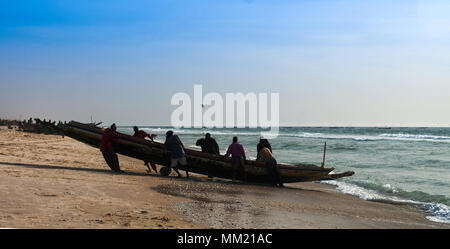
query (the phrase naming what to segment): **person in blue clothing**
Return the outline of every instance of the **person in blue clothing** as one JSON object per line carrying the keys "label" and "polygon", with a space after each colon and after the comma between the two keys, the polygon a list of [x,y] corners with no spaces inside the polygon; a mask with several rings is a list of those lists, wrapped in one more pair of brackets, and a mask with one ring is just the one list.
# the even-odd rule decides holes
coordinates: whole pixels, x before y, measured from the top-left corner
{"label": "person in blue clothing", "polygon": [[[179,174],[177,178],[181,178],[181,174],[178,170],[178,164],[185,166],[187,166],[187,161],[186,159],[184,146],[177,135],[173,135],[173,131],[169,130],[166,134],[166,140],[164,144],[165,149],[169,150],[171,153],[171,159],[170,168],[173,168],[176,173]],[[186,178],[189,178],[189,173],[187,169],[186,170]]]}

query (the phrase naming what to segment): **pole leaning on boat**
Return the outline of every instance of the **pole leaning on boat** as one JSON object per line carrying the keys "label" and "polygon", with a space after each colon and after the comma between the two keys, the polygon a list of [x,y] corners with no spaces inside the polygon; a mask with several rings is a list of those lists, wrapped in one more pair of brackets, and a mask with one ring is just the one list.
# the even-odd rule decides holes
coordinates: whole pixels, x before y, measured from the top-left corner
{"label": "pole leaning on boat", "polygon": [[324,168],[325,162],[326,148],[326,141],[324,145],[323,160],[321,166],[323,168]]}

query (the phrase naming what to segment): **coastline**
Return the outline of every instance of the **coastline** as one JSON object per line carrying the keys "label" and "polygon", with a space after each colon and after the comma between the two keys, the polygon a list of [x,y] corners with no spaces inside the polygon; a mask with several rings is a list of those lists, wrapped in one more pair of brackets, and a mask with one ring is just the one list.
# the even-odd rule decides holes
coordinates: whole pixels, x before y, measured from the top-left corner
{"label": "coastline", "polygon": [[111,173],[98,150],[67,137],[27,133],[0,127],[0,227],[25,228],[153,228],[157,229],[172,228],[424,228],[450,228],[448,224],[437,223],[427,220],[425,213],[412,206],[366,201],[353,196],[338,192],[334,186],[317,183],[304,183],[286,184],[287,188],[274,188],[267,186],[241,183],[233,184],[226,180],[218,179],[209,179],[204,176],[195,174],[189,179],[176,179],[172,176],[164,177],[154,174],[147,174],[142,161],[119,155],[120,166],[126,174],[115,174]]}

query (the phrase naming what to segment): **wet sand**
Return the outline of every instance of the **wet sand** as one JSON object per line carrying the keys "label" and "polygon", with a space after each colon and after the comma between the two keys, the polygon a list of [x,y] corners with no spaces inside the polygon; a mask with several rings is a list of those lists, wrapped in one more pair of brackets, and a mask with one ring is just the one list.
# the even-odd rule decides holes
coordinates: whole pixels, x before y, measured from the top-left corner
{"label": "wet sand", "polygon": [[273,188],[269,186],[240,183],[233,183],[224,179],[209,179],[205,176],[193,174],[190,179],[176,179],[173,175],[165,177],[152,173],[148,174],[142,161],[118,155],[120,164],[126,174],[115,174],[110,171],[99,150],[69,138],[60,136],[25,133],[0,127],[0,227],[25,228],[153,228],[157,229],[170,228],[450,228],[450,225],[432,222],[425,218],[425,214],[414,206],[380,203],[361,200],[356,197],[339,193],[333,186],[317,183],[304,183],[286,184],[287,188]]}

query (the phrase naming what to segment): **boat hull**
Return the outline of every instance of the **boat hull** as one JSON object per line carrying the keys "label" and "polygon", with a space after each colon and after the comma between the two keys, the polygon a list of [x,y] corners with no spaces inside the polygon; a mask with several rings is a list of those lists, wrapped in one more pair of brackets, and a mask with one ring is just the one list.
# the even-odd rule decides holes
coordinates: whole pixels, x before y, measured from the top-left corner
{"label": "boat hull", "polygon": [[[170,152],[164,149],[163,144],[123,134],[122,137],[113,143],[114,150],[118,153],[127,156],[155,163],[161,165],[166,166],[170,165]],[[188,166],[178,166],[181,170],[223,178],[232,179],[232,167],[230,158],[221,159],[221,156],[213,155],[189,149],[185,149]],[[283,182],[287,183],[291,182],[314,181],[325,178],[334,168],[323,168],[313,165],[294,165],[278,164]],[[99,148],[103,133],[103,129],[93,126],[72,121],[65,125],[64,130],[65,135],[97,148]],[[245,180],[243,172],[237,171],[236,179],[250,182],[271,183],[271,180],[266,170],[264,163],[248,160],[245,166],[247,175]]]}

